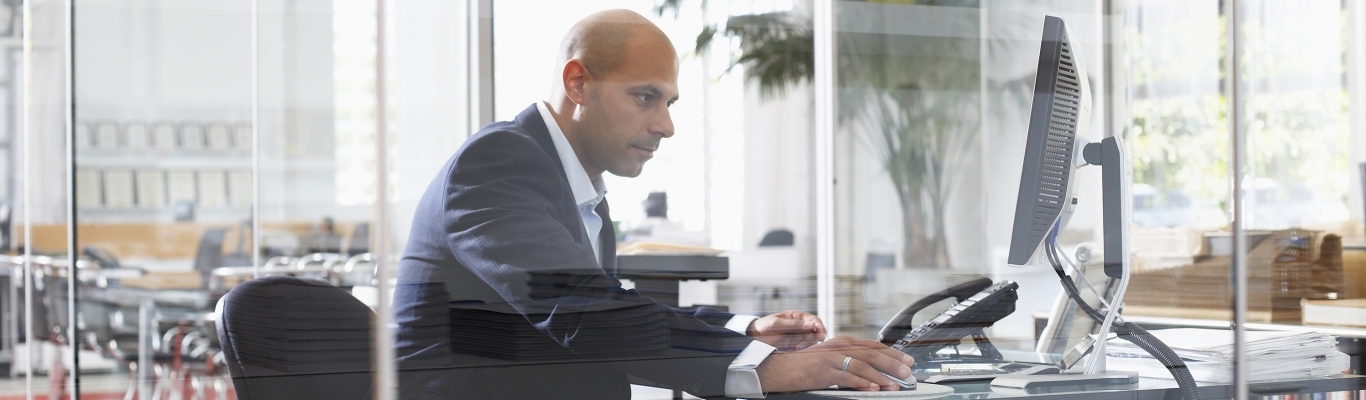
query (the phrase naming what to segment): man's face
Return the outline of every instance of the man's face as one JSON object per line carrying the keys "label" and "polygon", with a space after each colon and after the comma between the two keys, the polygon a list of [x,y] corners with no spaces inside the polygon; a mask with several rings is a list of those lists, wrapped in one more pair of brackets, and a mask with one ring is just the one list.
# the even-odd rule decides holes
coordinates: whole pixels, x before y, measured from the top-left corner
{"label": "man's face", "polygon": [[663,139],[673,136],[674,129],[668,107],[677,99],[677,58],[671,45],[642,37],[629,41],[623,58],[614,70],[609,72],[589,71],[596,75],[585,85],[588,95],[582,104],[576,137],[580,143],[576,147],[585,153],[581,157],[590,171],[605,171],[622,177],[635,177],[641,173],[644,163],[651,158]]}

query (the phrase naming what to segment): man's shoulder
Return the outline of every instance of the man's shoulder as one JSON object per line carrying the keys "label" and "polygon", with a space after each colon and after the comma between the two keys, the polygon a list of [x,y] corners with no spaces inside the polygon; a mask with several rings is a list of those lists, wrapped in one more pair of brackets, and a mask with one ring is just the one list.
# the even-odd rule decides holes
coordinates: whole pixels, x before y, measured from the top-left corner
{"label": "man's shoulder", "polygon": [[498,157],[538,157],[545,153],[544,149],[524,127],[508,120],[487,125],[469,137],[454,155],[452,161],[458,162],[462,159],[469,158]]}
{"label": "man's shoulder", "polygon": [[484,156],[505,157],[539,157],[553,152],[553,146],[548,137],[536,107],[532,106],[522,112],[511,120],[495,122],[485,125],[467,139],[452,157],[451,162],[458,162],[465,157],[480,158]]}
{"label": "man's shoulder", "polygon": [[486,125],[467,139],[463,147],[469,147],[484,146],[496,144],[506,144],[512,142],[521,142],[530,145],[534,145],[535,141],[527,130],[522,126],[512,121],[500,121]]}
{"label": "man's shoulder", "polygon": [[557,168],[558,160],[553,158],[553,150],[548,150],[524,127],[514,122],[505,121],[488,124],[467,139],[458,151],[449,160],[444,174],[451,178],[460,175],[475,174],[492,176],[510,174],[527,174],[557,176],[553,173]]}

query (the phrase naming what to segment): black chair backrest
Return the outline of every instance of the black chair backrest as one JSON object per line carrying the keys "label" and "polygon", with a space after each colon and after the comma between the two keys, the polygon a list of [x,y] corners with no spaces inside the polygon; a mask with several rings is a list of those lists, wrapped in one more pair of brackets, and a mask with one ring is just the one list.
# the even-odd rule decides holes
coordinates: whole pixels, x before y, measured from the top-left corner
{"label": "black chair backrest", "polygon": [[367,399],[371,398],[372,364],[371,324],[373,311],[346,292],[325,282],[288,276],[267,276],[240,284],[220,300],[217,330],[238,399],[292,399],[315,398],[338,399]]}
{"label": "black chair backrest", "polygon": [[369,222],[362,222],[355,225],[347,244],[346,254],[354,256],[360,254],[370,252],[369,239]]}
{"label": "black chair backrest", "polygon": [[795,241],[793,232],[785,229],[777,229],[767,232],[759,244],[759,247],[770,247],[793,246]]}
{"label": "black chair backrest", "polygon": [[194,269],[203,272],[207,272],[219,267],[224,266],[222,262],[223,251],[222,250],[224,243],[226,233],[226,229],[220,228],[206,229],[199,242],[194,263]]}

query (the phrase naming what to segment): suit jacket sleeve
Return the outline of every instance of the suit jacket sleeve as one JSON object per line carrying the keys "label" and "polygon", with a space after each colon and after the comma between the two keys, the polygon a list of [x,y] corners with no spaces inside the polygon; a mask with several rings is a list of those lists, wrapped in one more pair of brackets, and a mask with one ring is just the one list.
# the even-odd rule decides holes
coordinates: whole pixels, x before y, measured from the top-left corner
{"label": "suit jacket sleeve", "polygon": [[[683,314],[630,290],[623,290],[619,281],[606,275],[598,265],[591,249],[563,224],[565,211],[553,201],[563,191],[564,179],[551,158],[524,135],[497,131],[473,138],[451,164],[445,178],[443,223],[446,242],[455,259],[491,287],[530,324],[567,350],[585,358],[599,360],[639,377],[701,396],[723,396],[727,367],[734,356],[750,342],[750,338],[709,323],[731,316],[713,309]],[[652,361],[623,361],[599,356],[592,348],[575,339],[590,330],[614,328],[584,324],[586,304],[603,302],[651,308],[665,319],[666,330],[657,333],[671,337],[668,353]],[[555,286],[529,284],[537,276],[556,276]]]}
{"label": "suit jacket sleeve", "polygon": [[690,315],[702,321],[714,326],[723,327],[736,315],[716,308],[703,306],[693,308],[683,309],[675,308],[674,312],[679,314]]}

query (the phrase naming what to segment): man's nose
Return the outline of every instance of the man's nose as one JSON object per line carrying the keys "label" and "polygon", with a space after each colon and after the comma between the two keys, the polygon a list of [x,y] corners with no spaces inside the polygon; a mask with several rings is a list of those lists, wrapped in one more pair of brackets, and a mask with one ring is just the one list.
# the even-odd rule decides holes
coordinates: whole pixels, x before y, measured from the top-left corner
{"label": "man's nose", "polygon": [[652,134],[658,134],[666,138],[671,138],[674,134],[674,126],[671,117],[671,113],[666,109],[652,126],[650,130]]}

